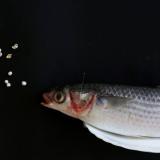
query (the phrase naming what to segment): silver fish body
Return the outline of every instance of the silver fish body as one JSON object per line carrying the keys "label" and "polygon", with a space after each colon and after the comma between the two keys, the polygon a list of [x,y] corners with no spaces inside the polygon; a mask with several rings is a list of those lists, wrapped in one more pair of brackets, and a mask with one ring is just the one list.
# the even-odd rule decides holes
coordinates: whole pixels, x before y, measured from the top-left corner
{"label": "silver fish body", "polygon": [[97,93],[97,97],[98,97],[97,101],[90,112],[86,117],[82,118],[82,120],[89,124],[93,125],[98,128],[104,130],[114,133],[129,136],[134,136],[138,137],[140,136],[153,137],[160,137],[160,88],[149,88],[141,87],[143,88],[135,87],[121,86],[117,85],[113,86],[108,85],[104,85],[99,87],[99,91]]}
{"label": "silver fish body", "polygon": [[43,95],[45,102],[41,103],[47,107],[58,110],[61,112],[78,119],[82,120],[87,128],[92,133],[97,137],[105,141],[118,146],[129,149],[147,152],[160,153],[160,88],[135,87],[115,85],[95,84],[86,84],[84,85],[66,86],[63,90],[63,92],[52,91]]}

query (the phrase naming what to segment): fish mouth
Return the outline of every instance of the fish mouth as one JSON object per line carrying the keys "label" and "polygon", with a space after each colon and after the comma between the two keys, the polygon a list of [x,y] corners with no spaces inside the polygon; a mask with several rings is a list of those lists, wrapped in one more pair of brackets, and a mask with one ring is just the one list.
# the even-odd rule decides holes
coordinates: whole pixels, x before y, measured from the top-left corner
{"label": "fish mouth", "polygon": [[47,105],[52,103],[51,94],[49,93],[44,93],[42,96],[43,101],[40,103],[43,105]]}

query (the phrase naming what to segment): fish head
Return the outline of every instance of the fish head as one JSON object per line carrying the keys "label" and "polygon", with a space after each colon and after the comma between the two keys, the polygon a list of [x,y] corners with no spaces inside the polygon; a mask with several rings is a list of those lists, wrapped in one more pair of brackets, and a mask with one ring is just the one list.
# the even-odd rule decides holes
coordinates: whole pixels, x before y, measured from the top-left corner
{"label": "fish head", "polygon": [[69,89],[70,88],[65,88],[60,90],[54,89],[52,90],[43,94],[43,101],[41,104],[46,107],[56,110],[57,110],[63,113],[72,117],[80,119],[82,117],[87,116],[90,111],[95,103],[96,99],[96,93],[92,92],[94,91],[82,92],[78,91]]}

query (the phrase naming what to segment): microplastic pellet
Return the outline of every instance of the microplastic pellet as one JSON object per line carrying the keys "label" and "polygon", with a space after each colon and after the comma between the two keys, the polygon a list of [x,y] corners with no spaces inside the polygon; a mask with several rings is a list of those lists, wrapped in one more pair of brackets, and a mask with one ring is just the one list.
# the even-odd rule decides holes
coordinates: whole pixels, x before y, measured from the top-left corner
{"label": "microplastic pellet", "polygon": [[9,71],[8,74],[10,76],[12,76],[13,72],[11,71]]}
{"label": "microplastic pellet", "polygon": [[6,85],[7,87],[11,87],[11,83],[7,83]]}
{"label": "microplastic pellet", "polygon": [[27,84],[27,82],[26,81],[22,81],[21,84],[22,86],[26,86]]}
{"label": "microplastic pellet", "polygon": [[13,58],[12,57],[12,54],[7,54],[6,58],[9,59]]}
{"label": "microplastic pellet", "polygon": [[9,80],[8,80],[3,81],[7,84],[8,82],[9,84]]}
{"label": "microplastic pellet", "polygon": [[18,48],[18,44],[16,42],[12,47],[12,49],[17,49]]}

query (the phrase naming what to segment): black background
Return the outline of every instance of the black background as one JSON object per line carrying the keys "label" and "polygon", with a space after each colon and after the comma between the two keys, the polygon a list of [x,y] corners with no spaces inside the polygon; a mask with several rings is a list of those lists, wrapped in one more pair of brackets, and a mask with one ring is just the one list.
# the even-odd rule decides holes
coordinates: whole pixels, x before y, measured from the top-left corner
{"label": "black background", "polygon": [[[10,60],[6,60],[5,57],[0,58],[0,155],[0,159],[32,159],[36,160],[47,159],[77,159],[106,159],[160,159],[160,154],[152,154],[126,150],[106,143],[98,139],[88,132],[83,126],[82,122],[63,115],[58,112],[44,108],[39,104],[41,100],[41,94],[52,87],[59,85],[81,83],[84,71],[86,74],[85,83],[100,83],[123,84],[143,86],[155,86],[160,85],[160,36],[159,32],[160,28],[160,15],[159,4],[154,1],[137,1],[133,0],[123,3],[121,1],[117,2],[84,1],[62,0],[55,1],[47,0],[24,1],[16,0],[9,1],[0,1],[0,48],[2,48],[3,54],[13,53],[14,57]],[[6,88],[3,80],[8,79],[7,72],[13,70],[13,76],[9,79],[12,83],[12,88]],[[18,50],[12,50],[11,47],[14,42],[19,44]],[[27,87],[21,87],[21,80],[26,80],[28,83]]]}

